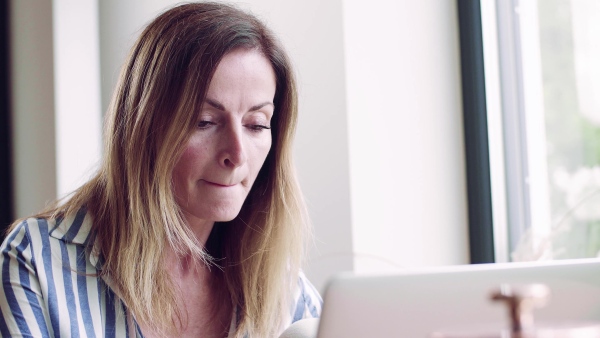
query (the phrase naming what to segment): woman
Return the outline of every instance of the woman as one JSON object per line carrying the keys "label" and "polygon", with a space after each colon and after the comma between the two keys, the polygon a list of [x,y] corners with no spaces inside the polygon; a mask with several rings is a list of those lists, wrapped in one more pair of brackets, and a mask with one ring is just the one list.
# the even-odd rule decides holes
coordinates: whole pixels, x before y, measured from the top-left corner
{"label": "woman", "polygon": [[12,226],[2,249],[0,272],[4,290],[0,295],[0,333],[4,336],[104,336],[275,337],[294,321],[319,315],[321,298],[299,270],[309,232],[305,209],[292,166],[291,144],[296,122],[297,109],[295,84],[288,57],[270,31],[256,18],[233,7],[216,3],[196,3],[174,7],[153,20],[137,40],[123,69],[107,116],[105,154],[99,173],[64,202]]}

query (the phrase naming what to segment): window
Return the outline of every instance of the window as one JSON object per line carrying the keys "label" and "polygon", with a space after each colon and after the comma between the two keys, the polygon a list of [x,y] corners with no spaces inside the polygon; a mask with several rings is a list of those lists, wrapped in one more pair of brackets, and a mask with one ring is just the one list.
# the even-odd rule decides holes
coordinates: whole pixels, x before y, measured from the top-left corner
{"label": "window", "polygon": [[596,257],[600,252],[600,64],[600,45],[596,42],[600,34],[600,2],[593,0],[532,0],[486,1],[481,2],[481,18],[484,61],[492,211],[493,212],[495,261],[512,261]]}

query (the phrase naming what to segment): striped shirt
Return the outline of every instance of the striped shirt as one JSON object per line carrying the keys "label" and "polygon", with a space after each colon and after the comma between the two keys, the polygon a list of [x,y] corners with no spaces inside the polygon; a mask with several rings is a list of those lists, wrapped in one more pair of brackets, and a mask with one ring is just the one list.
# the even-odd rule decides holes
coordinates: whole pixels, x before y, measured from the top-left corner
{"label": "striped shirt", "polygon": [[[41,219],[28,219],[24,221],[9,234],[0,248],[0,278],[2,285],[0,292],[0,335],[4,337],[143,337],[138,325],[130,314],[127,308],[111,289],[108,281],[97,276],[100,266],[99,257],[85,250],[92,220],[85,212],[81,212],[73,218],[60,221]],[[288,326],[299,319],[319,317],[321,311],[322,301],[317,291],[301,273],[295,296],[295,303],[284,323]],[[229,334],[231,338],[236,326],[236,316],[233,314]]]}

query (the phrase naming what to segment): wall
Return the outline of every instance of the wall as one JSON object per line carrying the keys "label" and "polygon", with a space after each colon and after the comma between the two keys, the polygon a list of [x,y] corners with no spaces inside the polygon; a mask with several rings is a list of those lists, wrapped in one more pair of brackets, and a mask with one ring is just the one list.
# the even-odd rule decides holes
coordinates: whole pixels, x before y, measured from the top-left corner
{"label": "wall", "polygon": [[355,255],[355,270],[360,272],[379,271],[395,271],[409,267],[469,263],[468,249],[465,169],[464,162],[459,46],[456,2],[443,0],[413,1],[371,1],[367,7],[362,1],[349,0],[344,2],[344,31],[346,63],[346,78],[352,199],[353,244]]}
{"label": "wall", "polygon": [[[297,69],[300,95],[300,119],[295,148],[298,171],[315,228],[315,243],[307,269],[308,276],[321,290],[332,273],[349,270],[360,272],[396,270],[400,268],[433,265],[463,264],[468,262],[466,207],[464,176],[457,31],[455,3],[442,0],[412,1],[374,1],[367,8],[357,1],[346,0],[287,2],[272,0],[238,1],[265,20],[278,34],[289,51]],[[97,4],[101,93],[101,111],[105,110],[120,67],[129,48],[145,23],[167,6],[176,2],[167,0],[85,0]],[[33,194],[21,180],[15,185],[20,197]],[[36,210],[38,204],[17,199],[20,210]],[[15,81],[33,81],[14,66]],[[38,143],[31,143],[32,151],[20,147],[17,152],[36,152]],[[46,174],[39,170],[21,177],[40,177]],[[53,113],[51,108],[43,114],[52,121]],[[52,89],[50,85],[44,93],[51,98]],[[52,72],[37,74],[53,78]],[[22,129],[22,122],[18,122],[14,130]],[[55,154],[58,150],[48,149],[46,153]],[[18,31],[14,39],[23,39]],[[25,17],[16,16],[17,23]],[[43,182],[53,184],[47,177]]]}
{"label": "wall", "polygon": [[100,102],[100,64],[98,22],[98,4],[93,0],[53,0],[53,9],[55,107],[56,153],[56,194],[60,197],[67,195],[89,179],[97,169],[101,155],[102,146],[101,142],[102,118]]}
{"label": "wall", "polygon": [[11,64],[10,68],[11,78],[12,128],[13,142],[12,146],[14,187],[14,216],[24,217],[42,208],[49,202],[56,198],[56,178],[54,104],[54,89],[52,15],[52,1],[25,1],[13,0],[10,4],[10,16]]}

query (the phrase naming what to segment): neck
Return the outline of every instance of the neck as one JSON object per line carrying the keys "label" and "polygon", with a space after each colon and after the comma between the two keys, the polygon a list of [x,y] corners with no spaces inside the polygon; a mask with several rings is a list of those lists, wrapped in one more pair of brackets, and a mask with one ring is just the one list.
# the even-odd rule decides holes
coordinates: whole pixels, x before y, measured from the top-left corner
{"label": "neck", "polygon": [[[210,276],[210,269],[205,262],[194,259],[190,253],[177,253],[172,247],[168,246],[165,257],[165,267],[172,277],[177,278],[183,277],[191,275]],[[200,219],[186,213],[185,220],[187,225],[192,232],[200,246],[204,248],[213,228],[215,222]]]}
{"label": "neck", "polygon": [[177,253],[171,248],[169,248],[165,260],[165,270],[176,280],[184,280],[191,278],[199,282],[202,281],[209,281],[212,275],[210,267],[203,261],[196,260],[189,254],[182,255]]}
{"label": "neck", "polygon": [[198,241],[198,243],[204,247],[209,236],[214,226],[215,222],[197,218],[191,215],[187,214],[185,216],[186,223],[195,236]]}

